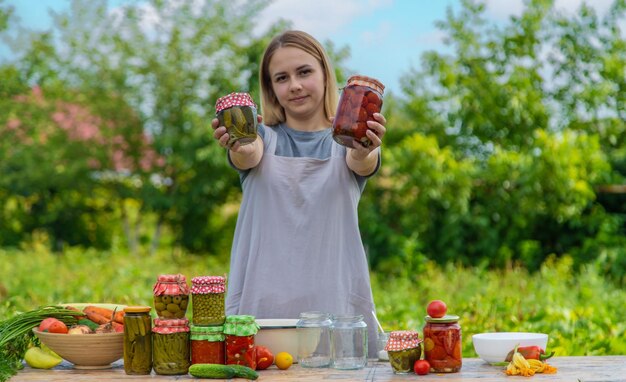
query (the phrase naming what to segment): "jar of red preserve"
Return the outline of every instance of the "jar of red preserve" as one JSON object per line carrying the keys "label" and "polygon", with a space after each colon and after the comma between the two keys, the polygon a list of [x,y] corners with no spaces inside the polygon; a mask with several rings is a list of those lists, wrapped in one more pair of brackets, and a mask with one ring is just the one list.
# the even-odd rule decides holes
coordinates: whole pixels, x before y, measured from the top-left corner
{"label": "jar of red preserve", "polygon": [[222,325],[212,326],[203,326],[191,325],[191,364],[203,363],[216,364],[225,364],[225,341],[224,328]]}
{"label": "jar of red preserve", "polygon": [[450,373],[457,372],[461,369],[462,363],[462,353],[461,330],[459,322],[459,316],[453,315],[446,315],[440,318],[425,317],[426,323],[423,329],[424,345],[424,357],[429,363],[431,367],[430,371],[437,373]]}
{"label": "jar of red preserve", "polygon": [[341,94],[337,111],[333,124],[333,137],[336,142],[348,147],[353,147],[357,143],[366,147],[371,144],[371,140],[366,136],[367,126],[367,121],[374,120],[373,113],[380,113],[383,102],[384,85],[379,81],[373,78],[359,75],[356,75],[349,78],[346,85]]}
{"label": "jar of red preserve", "polygon": [[255,317],[250,315],[235,315],[231,316],[227,316],[225,321],[224,328],[226,352],[226,364],[235,364],[247,366],[255,370],[257,365],[256,360],[255,336],[259,328],[255,321]]}

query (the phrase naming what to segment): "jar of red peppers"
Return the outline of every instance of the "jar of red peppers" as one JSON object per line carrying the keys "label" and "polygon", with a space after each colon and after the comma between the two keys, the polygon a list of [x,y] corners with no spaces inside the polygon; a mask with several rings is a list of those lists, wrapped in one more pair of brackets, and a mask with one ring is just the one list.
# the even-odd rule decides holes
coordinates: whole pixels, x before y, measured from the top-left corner
{"label": "jar of red peppers", "polygon": [[155,325],[152,329],[153,335],[153,367],[156,373],[162,375],[176,375],[187,374],[190,364],[189,339],[189,327],[187,319],[157,319],[153,320]]}
{"label": "jar of red peppers", "polygon": [[234,315],[232,316],[227,316],[224,327],[226,354],[226,364],[235,364],[247,366],[255,370],[256,368],[256,359],[255,336],[259,328],[255,321],[255,317],[250,315]]}
{"label": "jar of red peppers", "polygon": [[222,325],[214,326],[198,326],[192,325],[190,338],[191,342],[191,364],[201,363],[218,364],[225,364],[225,341],[224,328]]}
{"label": "jar of red peppers", "polygon": [[333,137],[335,141],[342,145],[349,147],[353,147],[357,143],[367,147],[371,144],[371,140],[366,136],[366,131],[368,130],[367,121],[374,120],[373,113],[380,113],[383,102],[384,85],[376,79],[364,76],[357,75],[349,78],[346,85],[341,94],[337,111],[333,124]]}
{"label": "jar of red peppers", "polygon": [[193,325],[223,325],[225,320],[225,277],[219,276],[200,276],[192,278],[192,290],[191,288],[193,302],[192,306],[193,320]]}
{"label": "jar of red peppers", "polygon": [[448,373],[457,372],[461,369],[462,363],[462,353],[461,330],[459,322],[459,316],[453,315],[446,315],[440,318],[425,317],[426,323],[423,330],[424,342],[424,354],[431,367],[431,372],[440,373]]}
{"label": "jar of red peppers", "polygon": [[153,288],[155,310],[159,318],[170,319],[181,319],[185,317],[186,312],[189,300],[189,288],[186,281],[186,277],[181,274],[165,274],[159,276]]}

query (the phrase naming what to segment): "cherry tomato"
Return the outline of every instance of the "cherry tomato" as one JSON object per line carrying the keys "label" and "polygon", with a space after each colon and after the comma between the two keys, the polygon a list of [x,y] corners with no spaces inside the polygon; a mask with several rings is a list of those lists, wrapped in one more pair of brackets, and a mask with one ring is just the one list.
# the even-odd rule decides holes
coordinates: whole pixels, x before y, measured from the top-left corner
{"label": "cherry tomato", "polygon": [[266,346],[256,345],[256,352],[257,370],[262,370],[266,369],[274,363],[274,357],[270,350]]}
{"label": "cherry tomato", "polygon": [[414,372],[419,375],[425,375],[429,373],[430,369],[430,365],[428,361],[424,360],[417,360],[414,364]]}
{"label": "cherry tomato", "polygon": [[447,311],[447,307],[445,303],[443,301],[439,300],[433,300],[428,304],[427,309],[427,313],[430,317],[437,318],[443,317],[446,313]]}

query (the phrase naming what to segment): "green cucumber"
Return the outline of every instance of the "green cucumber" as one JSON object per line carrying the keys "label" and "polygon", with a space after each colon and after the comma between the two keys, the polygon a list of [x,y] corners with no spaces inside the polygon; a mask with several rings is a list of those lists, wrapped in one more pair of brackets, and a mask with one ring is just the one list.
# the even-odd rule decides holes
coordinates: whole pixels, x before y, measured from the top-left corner
{"label": "green cucumber", "polygon": [[92,320],[85,318],[78,320],[77,324],[82,325],[84,325],[88,327],[92,330],[95,331],[100,326]]}
{"label": "green cucumber", "polygon": [[221,379],[230,379],[235,377],[236,373],[235,369],[231,367],[226,365],[216,364],[194,364],[189,367],[189,374],[193,376],[198,378]]}
{"label": "green cucumber", "polygon": [[242,378],[244,378],[252,380],[256,380],[259,376],[257,372],[249,367],[241,365],[232,364],[227,366],[232,367],[235,371],[235,377]]}

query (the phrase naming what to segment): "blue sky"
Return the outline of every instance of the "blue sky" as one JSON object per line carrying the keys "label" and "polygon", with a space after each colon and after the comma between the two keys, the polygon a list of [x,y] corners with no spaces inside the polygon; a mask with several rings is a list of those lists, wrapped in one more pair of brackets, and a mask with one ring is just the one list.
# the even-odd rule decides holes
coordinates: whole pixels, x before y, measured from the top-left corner
{"label": "blue sky", "polygon": [[[454,10],[460,9],[460,0],[275,0],[260,17],[261,22],[256,26],[261,30],[270,23],[280,18],[291,20],[295,28],[305,30],[321,41],[332,40],[337,47],[348,46],[351,51],[351,57],[346,63],[349,69],[357,73],[377,78],[385,84],[388,89],[399,95],[401,77],[409,71],[411,67],[419,68],[421,55],[428,50],[443,50],[442,33],[434,27],[436,21],[444,20],[446,9],[450,7]],[[70,0],[5,0],[0,4],[14,6],[23,26],[34,29],[44,29],[50,26],[49,8],[58,11],[68,8]],[[487,15],[494,20],[503,20],[514,14],[519,14],[523,8],[523,0],[487,0]],[[556,0],[556,6],[564,10],[572,10],[578,7],[583,0]],[[593,0],[588,2],[601,11],[607,10],[613,0]],[[0,60],[7,57],[9,51],[0,44]],[[131,0],[110,0],[108,4],[112,7]]]}

